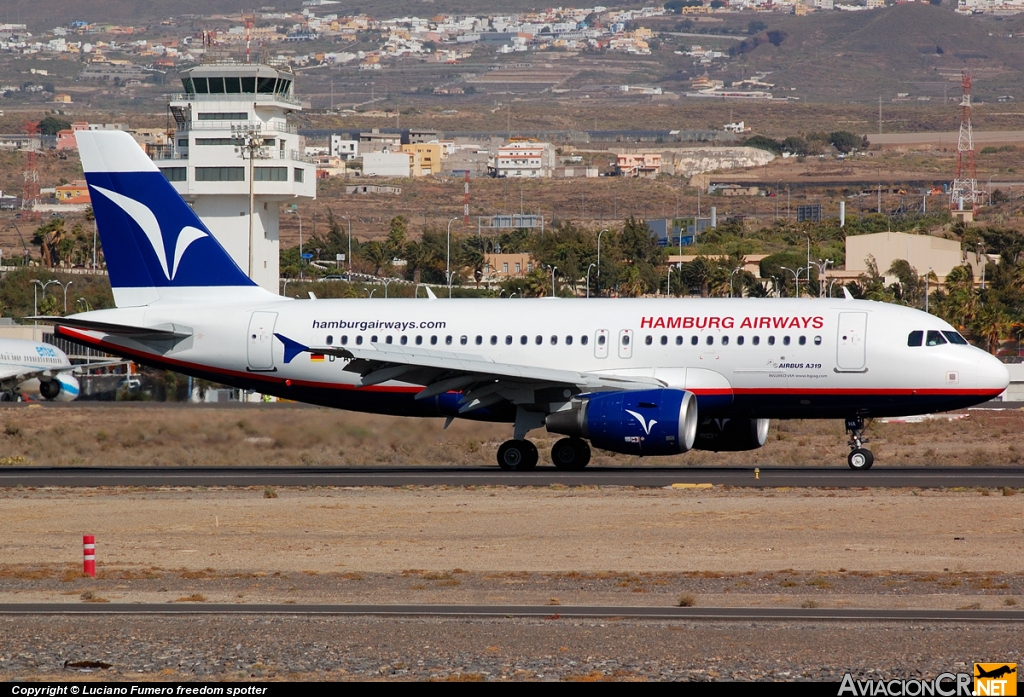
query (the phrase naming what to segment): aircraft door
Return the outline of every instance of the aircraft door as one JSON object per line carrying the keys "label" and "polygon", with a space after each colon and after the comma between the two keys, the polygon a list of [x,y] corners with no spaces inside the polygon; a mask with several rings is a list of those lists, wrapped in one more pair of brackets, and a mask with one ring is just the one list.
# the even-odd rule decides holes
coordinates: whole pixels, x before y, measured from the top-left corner
{"label": "aircraft door", "polygon": [[278,313],[268,312],[253,312],[250,320],[247,338],[247,357],[249,369],[253,371],[274,371],[273,352],[274,329]]}
{"label": "aircraft door", "polygon": [[609,349],[608,345],[609,341],[609,331],[604,329],[600,329],[595,332],[594,350],[596,358],[602,359],[608,357]]}
{"label": "aircraft door", "polygon": [[629,359],[632,357],[633,345],[633,331],[629,329],[624,329],[620,331],[619,336],[618,352],[619,358],[625,359]]}
{"label": "aircraft door", "polygon": [[867,312],[840,312],[839,317],[837,344],[837,370],[844,372],[866,372],[866,334]]}

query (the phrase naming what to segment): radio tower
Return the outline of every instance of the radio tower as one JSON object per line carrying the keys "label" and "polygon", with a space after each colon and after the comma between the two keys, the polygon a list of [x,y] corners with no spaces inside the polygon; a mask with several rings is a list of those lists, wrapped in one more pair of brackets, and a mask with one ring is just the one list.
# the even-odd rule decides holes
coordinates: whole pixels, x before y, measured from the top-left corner
{"label": "radio tower", "polygon": [[955,210],[966,210],[973,211],[978,195],[975,155],[971,121],[971,74],[965,70],[962,75],[962,84],[963,94],[961,104],[961,122],[958,143],[954,178],[950,191],[950,209]]}

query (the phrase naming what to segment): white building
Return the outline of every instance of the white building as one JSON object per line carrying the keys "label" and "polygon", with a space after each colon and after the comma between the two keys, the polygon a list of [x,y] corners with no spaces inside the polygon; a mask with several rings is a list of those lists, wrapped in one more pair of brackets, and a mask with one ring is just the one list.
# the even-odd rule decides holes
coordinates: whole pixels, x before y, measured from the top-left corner
{"label": "white building", "polygon": [[410,157],[409,153],[401,152],[394,153],[386,152],[376,152],[363,154],[363,175],[381,177],[411,177]]}
{"label": "white building", "polygon": [[[214,64],[197,66],[180,74],[186,93],[173,98],[169,108],[177,123],[172,146],[150,148],[151,157],[177,191],[186,199],[235,261],[259,285],[276,293],[279,286],[279,205],[316,198],[316,170],[312,158],[306,157],[295,127],[287,124],[287,114],[302,108],[293,95],[293,73],[263,65],[235,64]],[[262,145],[253,160],[242,158],[242,133],[257,134]],[[254,199],[251,238],[250,233],[250,185]]]}
{"label": "white building", "polygon": [[530,178],[551,177],[555,166],[555,147],[549,143],[515,142],[499,147],[491,168],[493,176],[500,178],[506,177],[513,178]]}
{"label": "white building", "polygon": [[345,139],[339,135],[331,135],[330,146],[330,153],[332,156],[339,157],[346,161],[348,161],[359,157],[359,141]]}

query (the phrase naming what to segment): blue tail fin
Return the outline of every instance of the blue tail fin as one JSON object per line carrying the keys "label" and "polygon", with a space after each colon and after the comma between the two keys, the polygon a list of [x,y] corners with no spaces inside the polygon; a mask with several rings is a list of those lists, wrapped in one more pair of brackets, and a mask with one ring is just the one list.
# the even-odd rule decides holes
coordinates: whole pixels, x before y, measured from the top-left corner
{"label": "blue tail fin", "polygon": [[78,131],[76,135],[111,284],[118,306],[147,304],[162,297],[171,289],[210,287],[233,287],[258,288],[239,267],[128,133],[117,131]]}

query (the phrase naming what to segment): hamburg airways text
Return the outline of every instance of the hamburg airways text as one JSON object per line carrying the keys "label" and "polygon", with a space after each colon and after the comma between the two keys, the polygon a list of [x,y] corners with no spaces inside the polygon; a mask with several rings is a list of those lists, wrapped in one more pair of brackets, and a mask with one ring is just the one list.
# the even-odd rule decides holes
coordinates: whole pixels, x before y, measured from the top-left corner
{"label": "hamburg airways text", "polygon": [[734,329],[820,329],[824,328],[824,318],[820,316],[773,316],[745,317],[737,324],[736,318],[729,316],[677,316],[673,317],[663,316],[658,317],[648,316],[640,318],[640,329]]}
{"label": "hamburg airways text", "polygon": [[445,321],[396,321],[374,320],[312,320],[312,329],[349,329],[363,331],[371,329],[389,329],[399,331],[405,331],[413,329],[443,329],[447,326]]}

